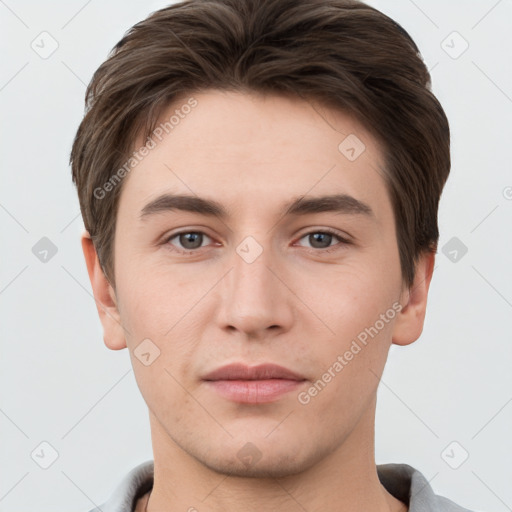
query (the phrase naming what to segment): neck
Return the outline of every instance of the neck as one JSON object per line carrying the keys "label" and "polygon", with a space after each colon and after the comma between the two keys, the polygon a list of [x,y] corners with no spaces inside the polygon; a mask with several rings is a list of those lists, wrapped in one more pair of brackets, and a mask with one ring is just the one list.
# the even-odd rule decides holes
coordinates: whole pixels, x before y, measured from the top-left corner
{"label": "neck", "polygon": [[173,441],[157,419],[150,412],[150,418],[154,457],[154,484],[146,507],[148,512],[173,512],[177,511],[204,512],[237,512],[241,510],[249,512],[258,512],[262,510],[279,510],[283,512],[295,512],[299,510],[322,510],[326,512],[360,512],[371,510],[378,512],[402,512],[407,510],[406,506],[387,492],[378,479],[374,457],[374,409],[365,413],[353,430],[336,450],[301,472],[276,478],[251,478],[229,475],[228,471],[224,474],[212,470],[187,453]]}

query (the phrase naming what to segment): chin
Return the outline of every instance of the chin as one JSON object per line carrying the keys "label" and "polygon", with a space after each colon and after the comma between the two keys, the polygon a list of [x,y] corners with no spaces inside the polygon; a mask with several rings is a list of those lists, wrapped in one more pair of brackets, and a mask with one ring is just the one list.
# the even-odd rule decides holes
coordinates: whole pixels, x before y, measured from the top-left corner
{"label": "chin", "polygon": [[218,459],[204,459],[199,461],[211,470],[223,475],[242,478],[281,478],[297,474],[302,472],[313,464],[308,464],[306,460],[300,460],[296,457],[284,456],[274,454],[264,457],[254,463],[241,461],[238,457],[229,459],[225,457]]}
{"label": "chin", "polygon": [[245,478],[280,478],[298,474],[309,469],[329,454],[329,447],[309,446],[298,439],[293,442],[284,443],[281,439],[279,443],[272,443],[267,439],[256,436],[250,442],[251,436],[246,436],[243,442],[231,440],[227,446],[223,443],[208,447],[204,446],[195,453],[188,451],[196,460],[209,469],[222,475]]}

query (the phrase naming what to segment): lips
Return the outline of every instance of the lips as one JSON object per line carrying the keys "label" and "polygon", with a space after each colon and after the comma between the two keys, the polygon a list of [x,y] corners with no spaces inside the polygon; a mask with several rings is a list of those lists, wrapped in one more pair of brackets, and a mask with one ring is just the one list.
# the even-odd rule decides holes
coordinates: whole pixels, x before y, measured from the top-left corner
{"label": "lips", "polygon": [[293,371],[275,364],[262,364],[255,366],[248,366],[242,363],[236,363],[222,367],[207,374],[203,379],[206,385],[220,396],[233,402],[249,404],[259,404],[277,401],[289,392],[298,390],[306,381],[304,377]]}
{"label": "lips", "polygon": [[261,364],[253,367],[240,363],[235,363],[220,368],[209,373],[203,379],[208,381],[229,380],[257,380],[284,379],[298,381],[304,381],[304,377],[284,367],[273,364]]}

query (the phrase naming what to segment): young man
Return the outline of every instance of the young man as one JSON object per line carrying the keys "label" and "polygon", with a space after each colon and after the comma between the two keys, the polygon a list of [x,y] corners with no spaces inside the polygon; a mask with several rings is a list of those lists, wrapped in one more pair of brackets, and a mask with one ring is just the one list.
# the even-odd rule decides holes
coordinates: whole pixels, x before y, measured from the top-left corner
{"label": "young man", "polygon": [[136,380],[149,409],[154,458],[127,474],[110,500],[101,506],[102,512],[249,511],[463,511],[459,506],[435,494],[421,472],[405,464],[375,465],[374,428],[377,389],[391,344],[408,345],[421,335],[438,237],[437,212],[439,197],[450,170],[449,129],[445,114],[430,89],[430,77],[413,40],[392,20],[366,4],[345,0],[190,0],[156,12],[130,30],[96,72],[87,92],[87,112],[73,144],[71,163],[86,228],[82,243],[107,347],[114,350],[129,348]]}

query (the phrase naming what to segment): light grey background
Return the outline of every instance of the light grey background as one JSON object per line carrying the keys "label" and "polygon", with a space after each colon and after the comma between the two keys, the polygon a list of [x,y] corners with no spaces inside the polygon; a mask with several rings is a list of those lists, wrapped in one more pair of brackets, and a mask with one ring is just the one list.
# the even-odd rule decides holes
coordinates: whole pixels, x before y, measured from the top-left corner
{"label": "light grey background", "polygon": [[[104,345],[79,242],[82,224],[68,164],[71,143],[82,116],[85,85],[127,28],[168,3],[160,1],[135,2],[83,0],[47,2],[0,0],[2,63],[0,71],[1,161],[0,221],[3,244],[0,272],[0,293],[2,338],[0,424],[0,510],[86,511],[103,502],[130,468],[152,457],[147,411],[134,380],[127,351],[110,352]],[[512,1],[377,0],[369,2],[399,22],[414,37],[432,73],[434,90],[446,111],[452,130],[452,170],[440,207],[441,238],[424,332],[419,341],[408,347],[393,347],[379,392],[376,441],[377,462],[406,462],[423,472],[436,491],[473,510],[504,512],[512,509],[512,338],[512,273],[510,269],[512,210],[512,176],[510,158],[512,135]],[[58,252],[42,263],[31,250],[42,237],[50,238]],[[469,249],[465,255],[455,246],[442,249],[454,236]],[[46,60],[30,46],[49,52],[53,38],[59,46]],[[51,463],[52,449],[42,443],[46,441],[59,455],[47,470],[39,465]],[[467,451],[469,458],[457,469],[451,469],[462,461]]]}

